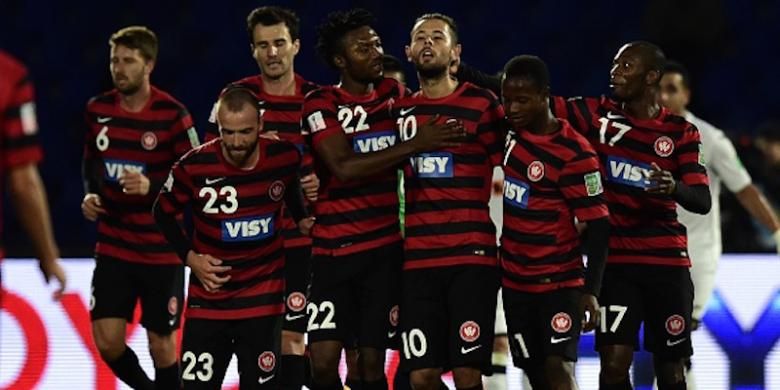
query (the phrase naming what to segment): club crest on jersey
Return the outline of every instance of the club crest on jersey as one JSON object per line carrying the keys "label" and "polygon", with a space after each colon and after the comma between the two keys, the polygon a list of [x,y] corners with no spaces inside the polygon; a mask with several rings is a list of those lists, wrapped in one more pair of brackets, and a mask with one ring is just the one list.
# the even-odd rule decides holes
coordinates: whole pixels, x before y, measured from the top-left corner
{"label": "club crest on jersey", "polygon": [[545,171],[544,164],[537,160],[528,165],[527,172],[527,176],[530,181],[535,182],[539,181],[544,177]]}
{"label": "club crest on jersey", "polygon": [[124,174],[125,171],[133,173],[138,173],[145,174],[145,164],[137,162],[125,160],[108,159],[104,159],[105,175],[105,179],[112,182],[118,182],[120,177]]}
{"label": "club crest on jersey", "polygon": [[157,136],[152,132],[151,131],[147,131],[142,135],[141,139],[141,143],[142,147],[146,150],[152,150],[157,146],[158,142]]}
{"label": "club crest on jersey", "polygon": [[648,176],[652,169],[650,165],[636,161],[614,156],[607,156],[607,179],[612,182],[618,183],[639,188],[645,188],[649,183]]}
{"label": "club crest on jersey", "polygon": [[452,153],[446,152],[435,152],[431,153],[425,153],[412,157],[411,162],[412,168],[419,178],[452,178],[454,174],[454,165]]}
{"label": "club crest on jersey", "polygon": [[515,207],[519,207],[524,209],[528,207],[528,199],[530,188],[530,186],[526,183],[517,179],[509,177],[505,177],[503,189],[504,199],[504,203]]}
{"label": "club crest on jersey", "polygon": [[178,310],[178,299],[174,296],[173,296],[169,299],[168,303],[167,308],[170,315],[176,315],[176,314]]}
{"label": "club crest on jersey", "polygon": [[353,148],[356,153],[365,153],[381,151],[395,145],[397,138],[396,133],[392,131],[381,131],[372,133],[356,135],[353,139]]}
{"label": "club crest on jersey", "polygon": [[307,303],[305,295],[299,292],[294,292],[288,296],[287,301],[287,305],[289,309],[295,312],[299,312],[303,310]]}
{"label": "club crest on jersey", "polygon": [[654,143],[654,149],[656,154],[661,157],[666,157],[670,156],[673,152],[675,148],[674,142],[670,137],[666,136],[661,136],[656,139]]}
{"label": "club crest on jersey", "polygon": [[280,201],[284,195],[285,190],[285,186],[283,182],[279,180],[273,182],[269,188],[268,193],[269,197],[274,201]]}
{"label": "club crest on jersey", "polygon": [[472,342],[476,341],[479,337],[481,332],[479,324],[473,321],[465,321],[460,327],[459,332],[461,339],[467,342]]}
{"label": "club crest on jersey", "polygon": [[276,357],[274,353],[270,351],[265,351],[259,355],[258,360],[258,366],[262,371],[266,372],[270,372],[274,370],[276,363]]}
{"label": "club crest on jersey", "polygon": [[397,327],[399,323],[399,307],[398,305],[394,305],[391,309],[389,313],[389,322],[393,327]]}
{"label": "club crest on jersey", "polygon": [[270,237],[274,234],[274,214],[268,214],[263,216],[223,220],[221,225],[222,240],[228,242],[255,241],[261,240]]}
{"label": "club crest on jersey", "polygon": [[682,316],[676,314],[667,318],[665,324],[666,332],[672,336],[677,336],[681,334],[685,329],[685,321]]}
{"label": "club crest on jersey", "polygon": [[558,333],[566,333],[571,329],[572,323],[571,317],[567,313],[563,312],[559,312],[553,316],[551,322],[551,326],[554,331]]}

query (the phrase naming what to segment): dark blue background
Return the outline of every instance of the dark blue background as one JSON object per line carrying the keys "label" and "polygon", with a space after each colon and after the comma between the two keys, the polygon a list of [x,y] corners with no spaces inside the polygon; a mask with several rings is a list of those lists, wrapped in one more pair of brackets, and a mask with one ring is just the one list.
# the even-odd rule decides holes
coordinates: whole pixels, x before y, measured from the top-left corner
{"label": "dark blue background", "polygon": [[[334,83],[337,76],[317,59],[313,51],[314,27],[328,11],[360,5],[375,12],[378,19],[375,27],[383,39],[386,53],[401,56],[415,17],[430,10],[451,14],[459,24],[464,60],[486,71],[497,71],[511,55],[529,53],[541,56],[550,65],[554,92],[563,95],[589,95],[607,92],[607,80],[611,59],[622,42],[645,38],[661,45],[670,57],[688,63],[694,77],[694,111],[730,131],[749,134],[759,122],[775,113],[780,105],[774,92],[780,77],[776,69],[780,32],[780,3],[773,1],[702,0],[681,2],[670,0],[646,2],[552,1],[431,1],[426,3],[405,1],[350,1],[278,2],[297,11],[302,20],[301,49],[295,69],[305,77],[320,83]],[[139,23],[154,29],[160,40],[160,55],[152,83],[168,91],[188,106],[198,126],[203,129],[214,97],[225,83],[257,72],[245,31],[245,17],[252,8],[268,3],[249,1],[110,1],[90,2],[42,0],[2,0],[0,7],[0,46],[23,60],[31,69],[38,93],[38,111],[46,157],[41,169],[49,194],[57,239],[65,256],[89,255],[94,237],[94,227],[82,219],[79,206],[83,194],[80,177],[84,106],[88,98],[111,87],[108,71],[108,36],[121,27]],[[6,242],[10,256],[29,254],[29,248],[10,212],[6,220]]]}

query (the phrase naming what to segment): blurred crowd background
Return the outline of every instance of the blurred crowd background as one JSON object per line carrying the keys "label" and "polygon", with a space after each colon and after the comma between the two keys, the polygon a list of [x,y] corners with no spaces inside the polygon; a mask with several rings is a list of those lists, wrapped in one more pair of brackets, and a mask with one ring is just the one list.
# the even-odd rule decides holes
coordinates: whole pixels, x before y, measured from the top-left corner
{"label": "blurred crowd background", "polygon": [[[690,111],[723,129],[734,142],[743,163],[774,206],[780,206],[780,80],[777,64],[780,50],[780,1],[756,0],[748,2],[736,0],[573,1],[525,0],[493,2],[479,1],[277,1],[272,3],[238,0],[230,1],[134,0],[110,1],[1,0],[0,5],[0,46],[28,64],[37,90],[37,107],[45,158],[41,170],[48,191],[56,235],[63,257],[91,256],[94,240],[94,226],[81,216],[80,205],[83,194],[80,166],[85,126],[82,120],[87,99],[111,87],[108,67],[110,34],[122,27],[135,24],[146,25],[157,33],[160,43],[159,59],[151,82],[169,92],[189,107],[201,134],[208,124],[208,116],[215,97],[226,83],[259,72],[250,52],[244,19],[251,9],[264,4],[284,5],[296,11],[302,20],[301,49],[295,64],[296,72],[317,83],[337,83],[335,72],[327,68],[315,55],[316,26],[329,11],[360,6],[373,11],[377,19],[375,27],[382,38],[385,52],[402,58],[414,19],[425,12],[443,12],[457,19],[465,62],[490,73],[498,70],[515,54],[538,54],[551,68],[553,93],[566,96],[607,94],[608,74],[613,56],[622,43],[640,38],[661,45],[668,57],[684,63],[691,71],[693,96]],[[722,201],[723,244],[725,252],[763,252],[775,250],[772,237],[752,220],[727,190]],[[5,243],[9,258],[33,254],[11,211],[5,213]],[[410,86],[415,87],[412,67],[405,64]]]}

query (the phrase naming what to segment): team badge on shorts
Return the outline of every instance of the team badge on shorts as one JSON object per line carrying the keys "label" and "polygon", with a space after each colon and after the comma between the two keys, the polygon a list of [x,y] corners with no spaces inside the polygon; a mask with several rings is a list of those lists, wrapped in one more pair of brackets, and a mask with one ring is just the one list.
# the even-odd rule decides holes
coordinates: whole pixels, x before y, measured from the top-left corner
{"label": "team badge on shorts", "polygon": [[178,302],[177,298],[174,296],[169,299],[167,307],[168,307],[168,311],[170,315],[176,315],[176,314],[178,310]]}
{"label": "team badge on shorts", "polygon": [[306,304],[306,299],[305,295],[299,292],[294,292],[288,296],[287,301],[287,305],[292,311],[296,312],[300,312],[305,308]]}
{"label": "team badge on shorts", "polygon": [[261,370],[265,372],[270,372],[274,370],[276,363],[276,358],[274,353],[270,351],[264,351],[258,358],[258,365]]}
{"label": "team badge on shorts", "polygon": [[551,326],[554,331],[558,333],[565,333],[569,331],[572,326],[572,322],[571,318],[568,313],[563,312],[559,312],[553,316],[551,322]]}
{"label": "team badge on shorts", "polygon": [[156,136],[153,132],[149,131],[147,131],[142,135],[141,140],[142,147],[146,150],[153,150],[157,145],[158,141]]}
{"label": "team badge on shorts", "polygon": [[399,307],[400,306],[396,305],[391,308],[391,309],[389,313],[389,321],[392,327],[397,327],[399,323]]}
{"label": "team badge on shorts", "polygon": [[273,182],[269,188],[268,193],[269,197],[274,201],[278,201],[282,199],[285,191],[285,184],[281,181],[278,180]]}
{"label": "team badge on shorts", "polygon": [[474,342],[479,338],[480,334],[480,326],[476,322],[472,321],[465,321],[460,327],[459,333],[461,338],[467,342]]}
{"label": "team badge on shorts", "polygon": [[666,136],[661,136],[655,140],[654,145],[654,149],[656,154],[661,157],[668,157],[673,153],[674,149],[674,142],[670,137]]}
{"label": "team badge on shorts", "polygon": [[540,180],[544,177],[545,171],[544,164],[537,160],[528,165],[527,172],[527,178],[533,182],[536,182]]}
{"label": "team badge on shorts", "polygon": [[665,325],[666,330],[670,335],[675,336],[680,335],[685,329],[685,322],[682,316],[674,314],[667,319]]}

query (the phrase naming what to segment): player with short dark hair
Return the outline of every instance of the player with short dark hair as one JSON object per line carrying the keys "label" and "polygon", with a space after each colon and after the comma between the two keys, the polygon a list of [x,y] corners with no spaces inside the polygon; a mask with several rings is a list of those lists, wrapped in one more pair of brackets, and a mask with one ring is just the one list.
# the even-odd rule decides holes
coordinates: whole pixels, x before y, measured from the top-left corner
{"label": "player with short dark hair", "polygon": [[428,152],[415,154],[405,168],[405,192],[406,196],[403,295],[401,307],[402,349],[402,369],[410,372],[411,387],[419,389],[437,389],[442,386],[440,377],[443,371],[452,369],[457,389],[482,389],[481,372],[490,370],[497,292],[499,284],[495,228],[490,218],[488,204],[491,195],[493,166],[501,165],[504,113],[496,96],[491,92],[467,83],[460,83],[449,75],[450,64],[462,53],[452,18],[439,14],[427,14],[417,19],[410,34],[410,43],[406,48],[407,59],[415,65],[422,90],[399,100],[393,110],[402,140],[406,143],[413,142],[420,136],[418,124],[435,121],[457,124],[465,128],[466,134],[459,145],[442,147]]}
{"label": "player with short dark hair", "polygon": [[[302,153],[301,181],[308,198],[315,200],[318,182],[311,165],[311,155],[300,130],[302,103],[305,95],[318,87],[294,72],[294,61],[300,49],[299,28],[300,20],[292,10],[275,6],[261,6],[251,11],[246,20],[252,55],[258,66],[260,73],[232,82],[231,85],[242,85],[257,95],[260,109],[263,113],[262,136],[278,138],[295,144]],[[306,313],[307,291],[310,275],[311,239],[302,235],[288,213],[283,211],[282,230],[285,251],[286,313],[283,327],[280,368],[280,385],[284,389],[299,389],[305,384],[308,371],[304,338],[308,317]],[[210,127],[206,136],[207,140],[218,137],[215,127]],[[215,111],[209,121],[216,122]]]}
{"label": "player with short dark hair", "polygon": [[383,77],[383,51],[379,37],[371,26],[374,17],[364,9],[332,12],[318,28],[317,48],[324,60],[340,74],[340,85],[323,87],[308,94],[305,98],[303,112],[303,131],[312,150],[315,170],[322,183],[314,209],[317,225],[313,232],[312,282],[307,310],[311,317],[308,325],[314,389],[342,389],[337,367],[342,349],[356,340],[359,351],[359,365],[363,389],[384,389],[387,385],[384,375],[384,352],[395,335],[398,316],[396,301],[402,259],[401,238],[399,233],[396,167],[412,154],[450,144],[463,133],[458,125],[425,125],[414,142],[399,143],[389,105],[405,94],[405,89],[395,80]]}
{"label": "player with short dark hair", "polygon": [[605,167],[605,196],[609,205],[611,230],[608,257],[600,299],[602,315],[596,336],[596,345],[601,357],[600,389],[604,390],[631,389],[629,370],[638,341],[639,326],[644,322],[645,348],[653,353],[658,386],[660,390],[685,389],[684,360],[692,354],[690,335],[693,294],[685,229],[677,219],[676,204],[699,215],[710,211],[711,201],[699,133],[695,126],[661,106],[657,100],[665,59],[662,51],[651,43],[640,41],[623,45],[615,56],[610,74],[612,97],[563,99],[556,97],[552,106],[555,115],[566,119],[592,143]]}
{"label": "player with short dark hair", "polygon": [[[286,205],[302,232],[307,233],[313,223],[306,215],[298,178],[300,154],[294,144],[257,137],[263,124],[256,97],[248,88],[237,86],[227,88],[218,101],[216,114],[221,136],[188,153],[173,166],[154,206],[154,216],[162,232],[171,243],[179,257],[192,271],[189,286],[187,317],[182,344],[183,389],[219,389],[233,354],[237,355],[241,389],[279,388],[276,373],[281,340],[282,315],[284,311],[284,254],[280,226],[282,205]],[[191,239],[187,237],[177,219],[187,208],[191,208],[194,232]]]}
{"label": "player with short dark hair", "polygon": [[[96,267],[93,275],[91,312],[93,335],[98,351],[117,377],[132,387],[141,389],[178,387],[180,378],[176,354],[176,330],[179,326],[183,296],[184,271],[173,250],[157,228],[150,210],[170,166],[181,156],[199,142],[190,114],[182,104],[167,93],[151,85],[150,76],[156,64],[157,42],[155,34],[145,27],[131,26],[120,30],[110,37],[110,70],[115,89],[92,98],[87,105],[86,119],[88,127],[85,139],[83,169],[85,196],[82,203],[82,212],[87,219],[98,222],[98,235],[95,249]],[[139,298],[142,310],[141,324],[147,329],[150,351],[156,370],[154,385],[143,371],[134,352],[125,343],[126,323],[131,320]]]}
{"label": "player with short dark hair", "polygon": [[383,58],[383,62],[384,76],[389,78],[393,78],[403,85],[407,84],[406,83],[406,79],[402,64],[399,59],[394,56],[388,54],[384,54]]}
{"label": "player with short dark hair", "polygon": [[[40,177],[37,165],[43,159],[43,152],[38,141],[38,125],[34,97],[35,93],[31,76],[25,66],[6,52],[0,50],[0,120],[0,204],[4,193],[3,189],[7,185],[20,223],[29,237],[39,260],[40,270],[47,284],[54,278],[60,284],[52,297],[59,300],[67,285],[67,277],[58,260],[59,252],[53,233],[45,187]],[[4,255],[2,241],[0,238],[0,263]],[[2,207],[0,207],[0,222],[2,219]]]}
{"label": "player with short dark hair", "polygon": [[[555,119],[549,107],[550,92],[548,66],[538,57],[525,55],[512,58],[504,68],[502,87],[503,102],[511,130],[507,140],[504,162],[504,203],[501,254],[503,297],[512,354],[515,364],[527,374],[533,389],[577,389],[574,373],[580,331],[591,331],[597,326],[599,315],[598,296],[607,253],[609,223],[597,154],[589,142],[564,119]],[[583,274],[583,247],[590,248],[587,271]],[[585,224],[584,243],[580,240],[577,224]]]}

